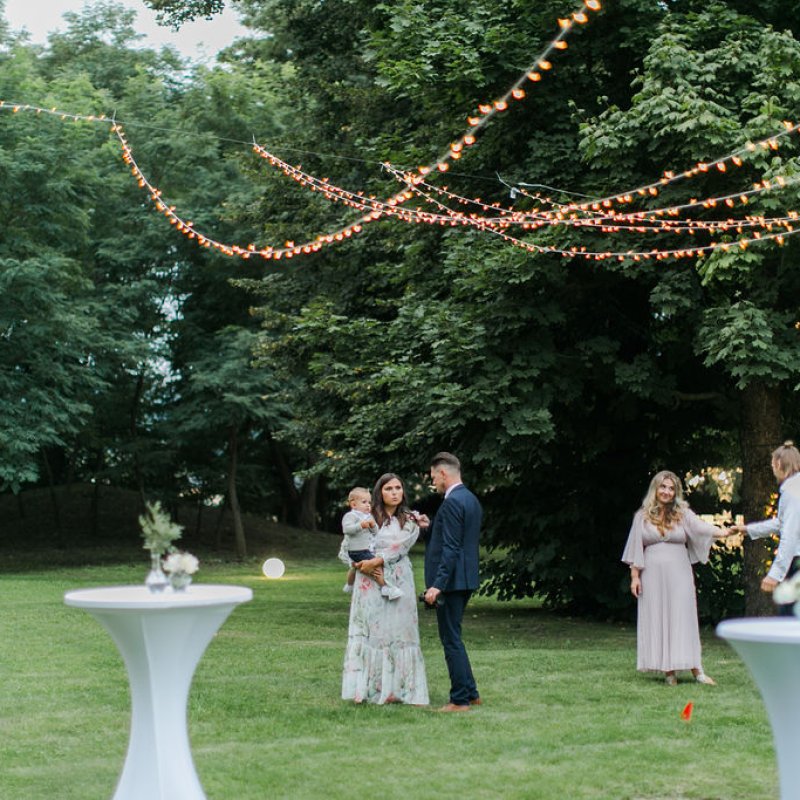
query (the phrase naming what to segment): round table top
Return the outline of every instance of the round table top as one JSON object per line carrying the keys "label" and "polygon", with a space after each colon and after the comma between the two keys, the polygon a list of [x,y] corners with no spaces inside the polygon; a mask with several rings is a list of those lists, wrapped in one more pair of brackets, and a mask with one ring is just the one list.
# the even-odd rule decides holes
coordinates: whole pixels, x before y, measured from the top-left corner
{"label": "round table top", "polygon": [[145,585],[127,586],[117,586],[75,590],[65,593],[64,600],[66,605],[83,609],[154,610],[236,604],[246,602],[252,599],[253,594],[251,588],[229,585],[203,584],[192,584],[183,591],[177,592],[168,589],[159,593],[151,593]]}
{"label": "round table top", "polygon": [[727,620],[720,623],[716,629],[717,634],[722,638],[741,641],[795,644],[800,644],[800,619],[789,617],[772,617],[768,618],[747,618]]}

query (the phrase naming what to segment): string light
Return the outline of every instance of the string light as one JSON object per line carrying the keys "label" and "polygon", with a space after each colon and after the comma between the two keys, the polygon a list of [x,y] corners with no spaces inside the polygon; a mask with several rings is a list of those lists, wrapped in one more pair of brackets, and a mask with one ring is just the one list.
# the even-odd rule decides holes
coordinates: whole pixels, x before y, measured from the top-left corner
{"label": "string light", "polygon": [[478,113],[467,117],[468,128],[464,134],[458,139],[432,163],[417,168],[418,175],[424,177],[434,170],[445,173],[449,167],[448,161],[460,158],[463,147],[475,144],[477,135],[496,114],[508,110],[510,101],[520,101],[526,97],[524,86],[528,81],[541,82],[542,73],[552,69],[552,64],[548,59],[554,51],[562,51],[568,48],[566,38],[576,25],[586,24],[590,19],[585,11],[599,12],[601,8],[600,0],[584,0],[569,18],[558,18],[559,32],[543,49],[537,56],[530,67],[526,69],[509,89],[495,100],[478,104]]}
{"label": "string light", "polygon": [[[148,181],[136,163],[120,125],[113,124],[112,129],[119,138],[123,151],[123,158],[128,163],[139,186],[147,191],[158,210],[162,212],[177,229],[203,246],[215,248],[226,255],[236,255],[246,259],[255,253],[269,259],[277,259],[317,251],[324,244],[340,241],[362,230],[364,225],[384,215],[385,210],[374,210],[360,220],[333,233],[320,236],[314,241],[299,246],[292,243],[282,247],[270,247],[258,249],[251,245],[243,248],[237,245],[224,244],[206,235],[196,233],[193,223],[185,221],[178,216],[174,206],[170,206],[161,200],[161,192]],[[449,170],[449,161],[460,158],[463,147],[475,144],[477,134],[495,114],[507,110],[509,100],[519,100],[525,97],[525,92],[521,87],[533,68],[524,72],[514,85],[502,96],[493,102],[479,105],[480,116],[468,119],[469,130],[438,159],[432,164],[418,167],[418,176],[423,177],[433,170],[443,173]],[[589,21],[584,9],[599,11],[601,6],[599,0],[585,0],[569,19],[559,20],[560,33],[544,48],[534,63],[539,69],[548,70],[552,67],[547,59],[553,50],[563,50],[566,45],[564,38],[576,24],[584,24]],[[326,191],[324,196],[351,204],[341,192]],[[403,192],[386,201],[387,205],[394,206],[403,202],[406,198]],[[13,106],[14,114],[21,109],[30,110],[32,106]],[[90,118],[64,114],[61,118],[86,119]],[[0,110],[5,104],[0,100]]]}
{"label": "string light", "polygon": [[[537,198],[544,206],[531,211],[519,211],[466,198],[432,186],[425,177],[448,172],[451,161],[460,159],[465,149],[476,144],[478,131],[496,114],[508,110],[510,102],[526,98],[525,82],[539,82],[552,68],[551,53],[567,49],[566,36],[576,24],[585,24],[589,19],[586,11],[600,11],[599,0],[585,0],[569,18],[558,19],[559,32],[509,90],[498,99],[478,105],[478,114],[467,118],[469,129],[431,164],[418,167],[415,173],[402,172],[384,164],[386,169],[405,184],[403,190],[383,200],[348,191],[284,162],[253,141],[253,151],[287,176],[330,201],[343,204],[364,214],[359,220],[301,245],[289,240],[281,246],[256,247],[222,243],[195,229],[194,223],[179,216],[175,207],[162,199],[162,191],[151,184],[137,164],[120,124],[104,116],[84,116],[23,104],[0,102],[0,110],[11,109],[15,114],[22,110],[55,115],[64,120],[110,123],[122,146],[123,156],[139,186],[147,192],[155,206],[177,230],[203,247],[213,248],[226,255],[248,259],[254,256],[276,260],[316,252],[325,246],[351,238],[370,223],[388,217],[409,223],[475,227],[531,252],[552,253],[568,257],[632,260],[697,257],[715,250],[745,249],[753,242],[775,241],[782,245],[787,237],[796,234],[797,212],[789,211],[788,216],[769,218],[748,215],[742,219],[700,220],[681,216],[681,212],[697,207],[709,211],[721,204],[730,209],[747,204],[753,195],[793,185],[800,179],[780,176],[760,181],[747,190],[644,211],[620,213],[613,207],[632,204],[637,198],[654,198],[669,184],[707,173],[713,169],[725,174],[729,164],[741,168],[746,153],[778,151],[781,138],[799,130],[800,125],[785,121],[783,130],[710,162],[702,161],[683,171],[665,171],[659,180],[615,195],[565,204]],[[586,247],[556,248],[523,241],[506,232],[513,225],[529,231],[546,226],[564,226],[603,233],[738,234],[739,239],[683,248],[615,251],[591,251]],[[433,194],[464,205],[477,205],[482,213],[465,214],[436,199]],[[438,209],[438,213],[405,205],[414,196]],[[524,190],[515,189],[518,194],[531,198]],[[745,230],[752,230],[752,238],[744,237]]]}

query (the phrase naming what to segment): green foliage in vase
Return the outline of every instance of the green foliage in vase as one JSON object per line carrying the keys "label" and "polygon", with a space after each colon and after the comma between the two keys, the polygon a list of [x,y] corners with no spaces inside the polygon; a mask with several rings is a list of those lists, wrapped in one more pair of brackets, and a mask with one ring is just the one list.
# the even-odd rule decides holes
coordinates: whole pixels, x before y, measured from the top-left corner
{"label": "green foliage in vase", "polygon": [[182,536],[183,527],[172,521],[168,513],[164,511],[159,501],[147,503],[145,513],[139,517],[139,523],[142,531],[143,547],[153,553],[161,554],[174,551],[173,543]]}

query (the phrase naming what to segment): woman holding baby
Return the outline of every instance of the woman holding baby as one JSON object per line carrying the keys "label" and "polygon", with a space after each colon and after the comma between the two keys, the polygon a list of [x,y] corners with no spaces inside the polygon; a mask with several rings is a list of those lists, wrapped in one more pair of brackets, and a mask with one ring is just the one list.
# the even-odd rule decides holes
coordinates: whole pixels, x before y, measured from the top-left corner
{"label": "woman holding baby", "polygon": [[[358,703],[403,703],[426,706],[429,701],[424,661],[420,647],[418,620],[413,571],[408,553],[420,534],[414,513],[407,506],[403,483],[397,475],[387,472],[379,478],[372,492],[372,514],[378,529],[372,549],[376,557],[357,563],[358,572],[353,590],[342,682],[342,697]],[[383,572],[387,582],[402,593],[395,599],[388,599],[374,579]]]}

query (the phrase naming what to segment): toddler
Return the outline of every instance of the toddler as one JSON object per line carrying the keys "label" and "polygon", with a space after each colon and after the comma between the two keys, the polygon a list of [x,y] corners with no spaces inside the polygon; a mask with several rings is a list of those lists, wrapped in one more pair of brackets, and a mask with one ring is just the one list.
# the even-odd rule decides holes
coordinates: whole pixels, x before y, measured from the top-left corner
{"label": "toddler", "polygon": [[[346,593],[352,593],[356,574],[353,564],[374,558],[371,546],[373,538],[378,532],[377,526],[371,515],[371,497],[369,491],[362,487],[355,487],[349,492],[348,503],[350,509],[342,518],[342,529],[344,536],[340,556],[345,555],[351,564],[343,590]],[[385,576],[375,580],[381,587],[381,594],[391,600],[397,599],[404,594],[398,587],[386,584]]]}

